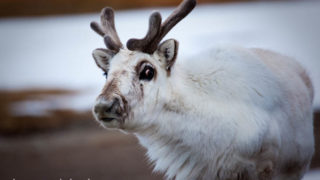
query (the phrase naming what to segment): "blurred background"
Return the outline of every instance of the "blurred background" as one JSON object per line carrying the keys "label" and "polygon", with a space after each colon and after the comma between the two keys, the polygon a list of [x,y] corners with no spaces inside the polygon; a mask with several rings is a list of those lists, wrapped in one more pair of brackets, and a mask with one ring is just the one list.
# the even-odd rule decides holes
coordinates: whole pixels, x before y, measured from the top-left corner
{"label": "blurred background", "polygon": [[[115,21],[119,36],[124,44],[131,37],[143,37],[147,30],[148,18],[153,10],[159,10],[163,17],[167,17],[180,0],[16,0],[0,0],[0,7],[0,180],[36,180],[40,179],[53,180],[98,180],[102,179],[119,180],[148,180],[163,179],[161,174],[152,173],[152,166],[144,155],[145,151],[138,143],[135,137],[117,132],[103,130],[93,119],[90,110],[105,81],[102,73],[96,66],[91,55],[93,49],[104,46],[102,39],[90,29],[89,24],[92,20],[99,21],[99,11],[106,6],[111,6],[116,10]],[[316,96],[314,104],[315,118],[316,153],[311,165],[311,170],[303,180],[320,180],[320,142],[319,138],[320,128],[320,48],[320,1],[288,1],[198,0],[198,5],[195,10],[174,28],[166,37],[178,39],[180,44],[178,61],[209,49],[218,44],[232,44],[250,47],[270,49],[295,58],[307,69],[314,83]]]}

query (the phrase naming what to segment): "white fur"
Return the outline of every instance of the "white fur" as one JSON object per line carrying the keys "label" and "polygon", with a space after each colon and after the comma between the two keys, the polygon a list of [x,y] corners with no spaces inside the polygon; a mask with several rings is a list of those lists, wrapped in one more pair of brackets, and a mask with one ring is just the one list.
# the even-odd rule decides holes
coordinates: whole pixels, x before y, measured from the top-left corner
{"label": "white fur", "polygon": [[[164,172],[167,178],[181,180],[196,179],[233,180],[239,179],[254,180],[300,180],[308,168],[314,151],[314,146],[312,108],[313,92],[311,83],[306,80],[307,75],[297,62],[287,57],[279,55],[269,51],[236,47],[219,47],[217,48],[185,61],[179,60],[173,65],[170,75],[168,76],[157,52],[151,55],[123,50],[112,59],[107,84],[113,77],[112,73],[124,69],[128,72],[134,72],[133,68],[139,60],[146,59],[155,65],[157,70],[157,79],[149,82],[140,82],[144,88],[144,95],[142,100],[138,100],[135,96],[135,91],[130,81],[135,74],[131,73],[126,77],[118,77],[120,93],[128,100],[131,112],[123,127],[125,131],[135,133],[143,146],[147,148],[147,155],[155,166],[155,171]],[[119,128],[114,125],[104,124],[108,127]]]}

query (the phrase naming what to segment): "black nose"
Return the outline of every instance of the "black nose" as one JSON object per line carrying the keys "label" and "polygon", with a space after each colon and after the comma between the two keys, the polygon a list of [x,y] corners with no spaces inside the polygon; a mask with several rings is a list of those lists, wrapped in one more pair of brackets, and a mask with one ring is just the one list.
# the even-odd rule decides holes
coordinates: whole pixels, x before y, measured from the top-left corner
{"label": "black nose", "polygon": [[110,100],[98,100],[95,106],[94,107],[94,112],[98,120],[106,122],[110,122],[117,119],[121,116],[121,112],[120,101],[118,98],[113,98]]}

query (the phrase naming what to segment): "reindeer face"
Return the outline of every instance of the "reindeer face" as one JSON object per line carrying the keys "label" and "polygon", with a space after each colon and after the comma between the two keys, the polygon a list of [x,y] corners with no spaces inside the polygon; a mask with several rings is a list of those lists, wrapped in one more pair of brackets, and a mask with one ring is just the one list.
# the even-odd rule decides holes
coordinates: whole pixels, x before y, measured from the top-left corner
{"label": "reindeer face", "polygon": [[167,78],[170,78],[170,72],[175,61],[177,54],[178,44],[176,40],[170,39],[161,44],[155,52],[155,53],[151,55],[137,51],[121,50],[116,54],[111,51],[104,49],[98,49],[93,52],[93,55],[97,65],[105,72],[107,80],[105,85],[101,93],[98,97],[93,110],[95,118],[105,127],[114,128],[120,128],[129,130],[133,130],[145,125],[146,125],[145,119],[146,113],[151,113],[159,108],[159,102],[155,101],[155,99],[159,99],[159,91],[165,91]]}
{"label": "reindeer face", "polygon": [[159,94],[163,95],[166,90],[167,79],[170,77],[170,73],[177,56],[178,43],[175,39],[170,39],[165,41],[159,45],[160,42],[167,33],[194,8],[196,4],[196,0],[184,0],[176,9],[162,24],[161,15],[157,11],[151,15],[149,19],[149,29],[147,35],[142,39],[130,39],[127,43],[127,49],[124,48],[116,32],[114,22],[114,11],[110,8],[104,8],[101,13],[101,26],[95,22],[91,22],[91,28],[103,37],[106,45],[108,49],[97,49],[93,51],[93,56],[98,66],[104,71],[107,76],[107,80],[101,94],[98,96],[96,104],[93,109],[94,117],[106,127],[130,130],[136,130],[148,124],[146,116],[160,111],[161,107],[161,98]]}

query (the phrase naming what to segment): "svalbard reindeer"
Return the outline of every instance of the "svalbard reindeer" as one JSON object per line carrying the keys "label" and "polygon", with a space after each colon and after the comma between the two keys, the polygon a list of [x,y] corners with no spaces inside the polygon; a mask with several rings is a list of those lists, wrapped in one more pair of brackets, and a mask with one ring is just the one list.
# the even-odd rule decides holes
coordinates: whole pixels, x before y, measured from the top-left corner
{"label": "svalbard reindeer", "polygon": [[102,36],[108,49],[97,49],[93,51],[93,56],[97,65],[108,75],[105,86],[97,99],[93,110],[95,118],[106,128],[115,128],[135,134],[141,143],[147,150],[147,155],[154,164],[156,171],[164,172],[166,179],[189,180],[197,179],[224,180],[300,180],[308,168],[314,151],[313,118],[312,112],[313,90],[311,81],[303,68],[295,61],[289,58],[270,51],[237,47],[225,47],[217,48],[184,61],[177,60],[178,48],[178,42],[173,38],[160,43],[166,34],[196,6],[196,0],[184,0],[163,23],[159,12],[154,12],[149,18],[149,29],[146,36],[142,39],[130,39],[127,43],[127,49],[123,46],[116,32],[114,21],[114,11],[110,8],[103,8],[101,15],[101,25],[91,22],[92,29]]}

